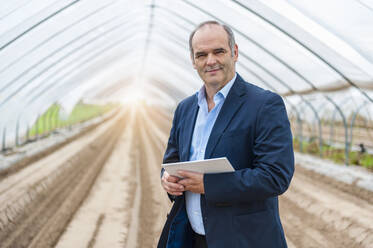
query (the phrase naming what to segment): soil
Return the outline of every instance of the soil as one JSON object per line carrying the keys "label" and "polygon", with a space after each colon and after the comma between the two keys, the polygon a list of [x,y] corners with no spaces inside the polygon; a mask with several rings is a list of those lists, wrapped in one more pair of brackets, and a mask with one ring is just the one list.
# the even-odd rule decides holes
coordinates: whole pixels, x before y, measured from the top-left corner
{"label": "soil", "polygon": [[[115,117],[59,149],[7,176],[0,181],[0,247],[90,247],[119,247],[140,248],[156,247],[157,241],[171,204],[160,184],[160,166],[170,130],[172,115],[163,109],[142,105],[134,105],[131,109],[123,110]],[[373,247],[373,208],[371,192],[361,191],[358,187],[343,184],[297,165],[295,175],[287,192],[280,197],[280,213],[289,248],[333,247]]]}

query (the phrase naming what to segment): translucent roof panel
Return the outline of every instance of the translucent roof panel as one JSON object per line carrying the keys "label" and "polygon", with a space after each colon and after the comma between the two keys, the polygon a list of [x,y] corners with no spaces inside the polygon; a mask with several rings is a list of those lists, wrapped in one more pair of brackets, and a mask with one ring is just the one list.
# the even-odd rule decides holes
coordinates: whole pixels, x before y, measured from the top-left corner
{"label": "translucent roof panel", "polygon": [[[356,81],[372,81],[372,63],[365,58],[365,55],[372,56],[372,50],[363,48],[364,44],[371,43],[373,30],[370,24],[373,20],[373,16],[371,11],[361,5],[361,1],[350,0],[340,1],[312,1],[312,3],[305,1],[284,1],[286,0],[274,1],[262,1],[263,5],[259,5],[251,4],[250,7],[262,15],[282,30],[312,51],[318,57],[343,74]],[[349,42],[355,39],[359,39],[365,42]],[[322,18],[333,19],[333,23],[328,21]],[[360,52],[364,49],[364,55]]]}
{"label": "translucent roof panel", "polygon": [[55,102],[69,106],[83,98],[96,98],[102,100],[126,98],[130,97],[129,92],[141,92],[159,102],[164,101],[174,104],[182,98],[195,92],[201,87],[202,83],[191,62],[189,48],[189,34],[201,21],[217,20],[232,27],[239,49],[239,59],[236,70],[248,81],[282,95],[290,108],[297,112],[296,106],[329,106],[346,103],[345,98],[351,99],[344,111],[349,112],[367,101],[371,107],[373,83],[373,3],[367,0],[332,0],[328,1],[276,0],[247,1],[241,0],[209,0],[205,1],[189,0],[174,1],[170,0],[105,0],[80,1],[76,0],[36,0],[30,1],[16,0],[3,2],[0,8],[0,114],[5,117],[0,123],[0,131],[15,124],[20,118],[28,122],[34,121],[35,117]]}
{"label": "translucent roof panel", "polygon": [[305,15],[342,40],[352,47],[359,54],[373,63],[373,39],[368,35],[373,33],[373,25],[366,25],[373,22],[373,6],[369,6],[373,1],[355,1],[357,0],[343,1],[343,5],[340,1],[336,0],[322,1],[311,1],[313,2],[302,0],[288,0],[289,3]]}

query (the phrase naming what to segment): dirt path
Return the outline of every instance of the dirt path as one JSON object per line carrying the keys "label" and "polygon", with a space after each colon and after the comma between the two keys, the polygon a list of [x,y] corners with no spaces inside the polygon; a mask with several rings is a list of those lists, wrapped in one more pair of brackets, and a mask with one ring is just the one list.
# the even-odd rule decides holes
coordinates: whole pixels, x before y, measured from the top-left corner
{"label": "dirt path", "polygon": [[119,247],[123,246],[128,229],[127,225],[129,216],[129,211],[130,207],[125,205],[129,200],[129,196],[133,192],[129,192],[132,183],[136,182],[136,174],[133,169],[131,152],[132,148],[133,138],[132,127],[133,129],[133,112],[129,112],[129,116],[126,120],[126,130],[120,138],[114,150],[97,179],[89,195],[76,214],[59,241],[56,247],[60,248],[65,247]]}
{"label": "dirt path", "polygon": [[138,117],[139,137],[141,141],[141,144],[139,148],[142,154],[140,158],[142,185],[142,193],[140,213],[140,226],[138,238],[138,247],[155,247],[156,244],[168,212],[171,206],[167,195],[162,188],[160,182],[160,174],[162,159],[164,148],[161,144],[166,144],[166,140],[161,141],[167,137],[165,136],[157,136],[158,131],[158,123],[155,122],[153,118],[149,118],[148,110],[142,108],[139,112]]}
{"label": "dirt path", "polygon": [[150,116],[146,109],[135,109],[130,113],[126,123],[126,130],[91,190],[90,194],[80,208],[57,244],[57,248],[72,247],[155,247],[167,214],[170,208],[170,202],[165,192],[161,188],[159,174],[166,135],[160,131],[158,125]]}

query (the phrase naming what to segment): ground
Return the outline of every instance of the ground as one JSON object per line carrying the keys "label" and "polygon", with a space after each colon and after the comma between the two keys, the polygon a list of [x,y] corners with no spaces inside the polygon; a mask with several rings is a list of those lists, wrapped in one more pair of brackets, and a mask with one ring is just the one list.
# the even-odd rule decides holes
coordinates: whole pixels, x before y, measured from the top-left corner
{"label": "ground", "polygon": [[[0,180],[0,247],[114,247],[155,247],[167,214],[171,206],[167,196],[160,186],[160,165],[170,129],[171,113],[162,109],[137,105],[123,110],[114,118],[92,131],[17,172]],[[296,171],[290,187],[284,195],[280,196],[280,214],[289,247],[309,248],[318,247],[370,247],[373,242],[373,199],[361,194],[356,190],[345,190],[347,186],[335,180],[306,169],[300,165],[296,165]]]}

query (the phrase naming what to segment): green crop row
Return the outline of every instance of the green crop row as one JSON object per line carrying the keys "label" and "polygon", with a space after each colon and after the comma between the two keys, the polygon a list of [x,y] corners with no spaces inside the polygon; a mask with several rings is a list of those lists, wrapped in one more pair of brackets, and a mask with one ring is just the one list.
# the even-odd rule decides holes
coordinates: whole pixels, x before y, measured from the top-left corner
{"label": "green crop row", "polygon": [[42,135],[50,132],[57,128],[61,128],[71,126],[75,124],[89,120],[102,114],[107,112],[117,106],[113,104],[99,105],[86,104],[79,102],[74,108],[68,117],[63,119],[60,116],[61,106],[57,104],[51,106],[41,115],[30,129],[28,134],[30,138],[37,135]]}
{"label": "green crop row", "polygon": [[[337,163],[344,164],[346,158],[344,149],[334,147],[327,144],[323,144],[321,148],[322,154],[321,152],[323,158],[329,159]],[[373,170],[373,155],[366,153],[362,153],[358,151],[350,151],[348,155],[349,155],[349,164],[358,165],[368,168]],[[306,141],[302,140],[302,151],[306,153],[319,156],[320,154],[320,149],[319,144],[315,141]],[[296,151],[300,151],[300,141],[296,137],[293,141],[294,148]]]}

